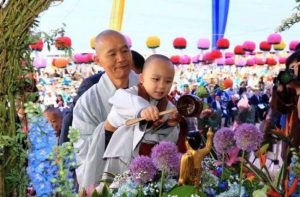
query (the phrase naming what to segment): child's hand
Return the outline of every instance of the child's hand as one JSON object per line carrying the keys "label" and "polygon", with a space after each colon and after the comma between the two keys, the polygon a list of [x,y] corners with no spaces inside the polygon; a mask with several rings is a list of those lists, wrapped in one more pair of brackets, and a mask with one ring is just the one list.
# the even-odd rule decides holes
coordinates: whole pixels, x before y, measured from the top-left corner
{"label": "child's hand", "polygon": [[178,112],[173,112],[172,114],[171,112],[168,116],[168,118],[167,122],[169,126],[176,126],[179,122],[181,117]]}
{"label": "child's hand", "polygon": [[157,107],[155,106],[150,106],[146,108],[141,111],[141,118],[143,118],[148,121],[155,121],[159,119],[159,111]]}

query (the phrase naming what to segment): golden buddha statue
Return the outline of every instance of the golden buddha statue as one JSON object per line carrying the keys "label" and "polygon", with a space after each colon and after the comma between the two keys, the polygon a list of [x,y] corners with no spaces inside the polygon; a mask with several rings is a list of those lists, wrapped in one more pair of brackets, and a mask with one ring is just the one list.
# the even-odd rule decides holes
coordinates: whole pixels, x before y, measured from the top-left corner
{"label": "golden buddha statue", "polygon": [[197,188],[200,184],[200,180],[202,171],[202,168],[201,163],[204,158],[210,151],[212,147],[212,141],[213,133],[211,128],[210,127],[207,133],[207,140],[204,148],[195,150],[191,147],[187,139],[185,141],[187,149],[187,152],[182,156],[180,166],[180,174],[179,178],[178,185],[191,184],[195,185]]}

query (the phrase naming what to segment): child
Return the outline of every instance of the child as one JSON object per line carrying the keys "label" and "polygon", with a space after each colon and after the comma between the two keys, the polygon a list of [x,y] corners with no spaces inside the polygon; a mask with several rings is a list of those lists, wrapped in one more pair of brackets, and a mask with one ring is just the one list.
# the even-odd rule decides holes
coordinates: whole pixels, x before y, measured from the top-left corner
{"label": "child", "polygon": [[52,106],[48,106],[50,107],[46,108],[43,114],[46,118],[49,123],[51,123],[51,124],[53,128],[56,132],[57,142],[59,141],[59,138],[61,130],[63,117],[63,114],[59,109]]}
{"label": "child", "polygon": [[[176,142],[178,138],[179,130],[177,123],[178,112],[163,116],[161,120],[158,113],[167,109],[174,108],[173,104],[166,99],[172,85],[175,71],[173,65],[169,59],[162,55],[155,54],[149,57],[146,61],[142,72],[139,77],[140,81],[140,84],[129,89],[119,89],[109,101],[113,106],[104,125],[106,132],[113,132],[104,155],[105,160],[107,161],[103,171],[115,174],[121,173],[127,170],[132,158],[138,155],[150,155],[152,147],[160,141],[165,140]],[[131,126],[124,126],[125,120],[140,116],[146,120]],[[159,130],[156,126],[160,124]],[[156,127],[155,131],[152,130]]]}

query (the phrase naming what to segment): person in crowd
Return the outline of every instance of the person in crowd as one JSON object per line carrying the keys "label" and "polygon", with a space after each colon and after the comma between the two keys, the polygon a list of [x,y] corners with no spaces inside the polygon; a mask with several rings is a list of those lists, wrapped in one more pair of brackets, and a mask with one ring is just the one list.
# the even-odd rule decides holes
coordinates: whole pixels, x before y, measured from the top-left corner
{"label": "person in crowd", "polygon": [[260,99],[260,93],[258,89],[256,89],[255,88],[254,93],[251,97],[250,96],[249,103],[251,106],[251,110],[253,110],[254,118],[254,122],[257,123],[258,123],[261,116],[261,109],[259,107],[260,102],[261,104]]}
{"label": "person in crowd", "polygon": [[[166,56],[155,54],[147,58],[142,74],[140,76],[140,83],[136,86],[126,89],[118,89],[113,97],[108,100],[112,104],[112,108],[104,125],[105,131],[113,133],[109,142],[106,142],[107,148],[104,153],[105,163],[104,172],[109,172],[104,175],[124,173],[126,171],[132,159],[138,155],[143,155],[150,156],[151,148],[160,141],[165,140],[176,143],[178,138],[179,130],[177,124],[179,121],[177,111],[160,117],[159,112],[169,109],[174,108],[174,105],[169,102],[167,97],[172,85],[175,73],[173,64]],[[147,120],[130,126],[125,125],[125,121],[133,117],[140,118]],[[113,177],[105,176],[105,180],[109,180]]]}
{"label": "person in crowd", "polygon": [[61,130],[63,117],[63,114],[59,109],[52,106],[48,106],[50,107],[47,107],[43,113],[43,114],[48,121],[52,126],[56,133],[57,141],[58,143]]}
{"label": "person in crowd", "polygon": [[223,115],[223,111],[224,107],[222,102],[221,99],[222,92],[221,91],[217,91],[217,93],[216,93],[214,101],[213,100],[211,104],[212,110],[213,108],[216,113],[217,111],[218,117],[218,121],[217,119],[219,127],[221,127],[222,119]]}
{"label": "person in crowd", "polygon": [[287,129],[289,132],[290,144],[284,143],[283,142],[282,155],[283,160],[289,160],[291,155],[287,153],[290,147],[294,147],[298,153],[299,149],[300,143],[300,101],[299,97],[300,93],[300,81],[299,70],[300,54],[300,50],[297,50],[287,58],[286,63],[286,70],[293,74],[293,80],[287,84],[276,84],[273,90],[272,98],[271,103],[271,107],[273,112],[277,112],[284,116],[286,121],[282,129]]}
{"label": "person in crowd", "polygon": [[56,106],[60,108],[63,108],[64,106],[64,102],[63,98],[61,94],[58,94],[57,97],[56,102]]}
{"label": "person in crowd", "polygon": [[176,102],[181,95],[182,95],[180,91],[178,90],[178,86],[177,82],[174,82],[171,90],[169,95],[170,95],[171,98],[174,102],[175,104]]}
{"label": "person in crowd", "polygon": [[190,89],[188,84],[184,84],[183,87],[182,93],[183,95],[188,94],[190,94]]}
{"label": "person in crowd", "polygon": [[142,72],[145,61],[145,58],[139,53],[133,50],[131,50],[133,62],[131,69],[136,73],[139,74]]}
{"label": "person in crowd", "polygon": [[97,83],[84,92],[84,93],[77,101],[73,113],[73,121],[72,126],[80,131],[80,140],[74,145],[79,151],[76,157],[77,159],[78,167],[76,171],[77,178],[80,188],[99,183],[103,172],[104,164],[103,156],[105,147],[105,138],[109,138],[111,136],[111,132],[105,132],[104,123],[111,108],[111,104],[108,103],[109,98],[113,96],[117,89],[132,87],[138,83],[138,76],[131,70],[132,62],[132,55],[128,45],[124,36],[118,32],[113,30],[105,30],[98,35],[95,40],[95,51],[96,49],[95,63],[101,66],[105,72],[102,75],[98,83]]}
{"label": "person in crowd", "polygon": [[237,94],[233,95],[232,94],[231,100],[227,103],[226,107],[227,115],[225,118],[225,120],[224,127],[228,127],[229,125],[234,123],[235,118],[238,113],[238,108],[237,104],[238,104],[239,95]]}

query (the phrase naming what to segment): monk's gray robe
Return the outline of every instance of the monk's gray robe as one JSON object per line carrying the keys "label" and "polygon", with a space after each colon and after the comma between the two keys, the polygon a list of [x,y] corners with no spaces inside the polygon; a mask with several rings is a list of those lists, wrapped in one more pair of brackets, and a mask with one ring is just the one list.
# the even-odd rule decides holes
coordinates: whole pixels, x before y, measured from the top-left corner
{"label": "monk's gray robe", "polygon": [[[115,87],[107,75],[103,74],[98,83],[94,85],[83,94],[78,100],[73,112],[73,118],[72,127],[80,130],[80,139],[74,146],[79,151],[76,156],[78,167],[76,171],[77,178],[80,188],[85,187],[85,188],[91,185],[99,183],[103,173],[104,164],[103,155],[104,154],[105,138],[104,123],[110,110],[112,105],[108,103],[109,98],[113,96],[116,91]],[[135,86],[138,82],[138,76],[132,71],[129,76],[129,87]]]}

